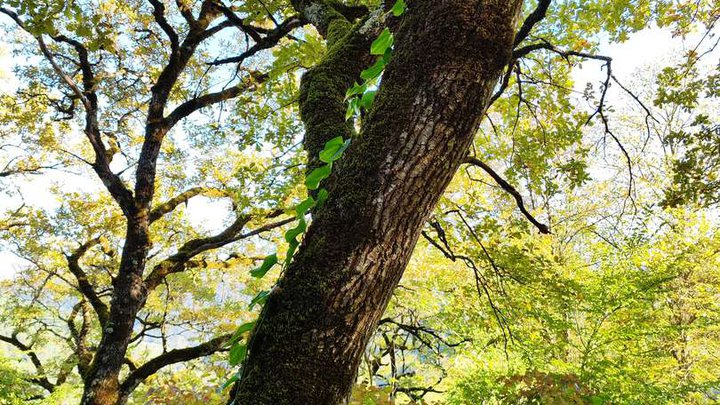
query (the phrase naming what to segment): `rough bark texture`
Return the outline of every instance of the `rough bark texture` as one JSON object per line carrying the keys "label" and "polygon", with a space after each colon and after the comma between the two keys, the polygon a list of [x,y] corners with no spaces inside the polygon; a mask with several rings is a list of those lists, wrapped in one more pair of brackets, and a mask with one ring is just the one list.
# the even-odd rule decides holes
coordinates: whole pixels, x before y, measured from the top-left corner
{"label": "rough bark texture", "polygon": [[346,92],[359,78],[360,73],[371,61],[369,49],[377,29],[370,29],[373,22],[366,19],[354,24],[329,4],[317,3],[313,6],[300,1],[299,10],[308,9],[325,36],[327,41],[328,52],[324,59],[303,75],[300,91],[300,104],[301,118],[306,128],[306,135],[303,145],[309,156],[308,172],[320,165],[318,154],[329,140],[338,136],[348,138],[354,135],[353,123],[345,119],[346,106],[344,100]]}
{"label": "rough bark texture", "polygon": [[113,292],[109,320],[104,326],[102,338],[95,356],[88,372],[85,377],[85,388],[82,403],[102,405],[119,403],[120,398],[119,385],[119,374],[125,360],[125,355],[133,330],[136,315],[145,302],[147,296],[142,274],[145,266],[149,242],[148,229],[149,223],[147,214],[143,214],[133,219],[139,223],[129,222],[127,231],[126,240],[117,277],[113,281]]}
{"label": "rough bark texture", "polygon": [[[330,197],[325,206],[317,212],[300,250],[268,300],[249,345],[249,354],[235,398],[237,404],[338,404],[346,398],[353,383],[362,353],[406,266],[423,224],[464,158],[501,71],[511,56],[515,25],[522,0],[417,0],[412,2],[398,29],[393,60],[388,67],[374,107],[366,118],[364,128],[336,169],[329,183]],[[327,104],[337,102],[334,98],[325,100],[326,107],[313,112],[313,95],[305,94],[302,100],[303,116],[310,140],[325,136],[315,131],[319,123],[338,118]]]}

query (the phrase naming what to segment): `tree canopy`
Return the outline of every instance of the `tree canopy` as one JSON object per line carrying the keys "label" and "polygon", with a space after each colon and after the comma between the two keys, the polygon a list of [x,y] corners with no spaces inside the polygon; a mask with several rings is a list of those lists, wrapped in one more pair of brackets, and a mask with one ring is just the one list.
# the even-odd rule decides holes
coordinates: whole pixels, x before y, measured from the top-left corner
{"label": "tree canopy", "polygon": [[[720,201],[720,5],[710,0],[511,0],[352,0],[189,0],[73,1],[3,0],[0,6],[5,85],[0,87],[0,252],[5,260],[0,287],[0,404],[115,404],[336,403],[343,397],[352,404],[708,404],[720,401],[720,238],[717,206]],[[607,53],[647,32],[671,39],[662,57],[640,66]]]}

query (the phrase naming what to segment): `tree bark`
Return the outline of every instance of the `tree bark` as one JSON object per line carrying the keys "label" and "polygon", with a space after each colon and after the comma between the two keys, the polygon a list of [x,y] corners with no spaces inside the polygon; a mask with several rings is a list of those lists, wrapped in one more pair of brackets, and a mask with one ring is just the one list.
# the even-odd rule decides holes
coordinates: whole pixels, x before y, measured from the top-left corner
{"label": "tree bark", "polygon": [[145,209],[134,218],[129,219],[124,247],[118,274],[113,281],[113,292],[108,322],[103,325],[102,338],[88,372],[85,377],[85,387],[81,404],[87,405],[105,405],[121,403],[119,374],[124,363],[128,345],[132,336],[136,315],[144,304],[147,297],[145,284],[142,277],[147,257],[147,251],[150,244],[148,232],[149,220]]}
{"label": "tree bark", "polygon": [[148,286],[144,281],[143,276],[151,243],[149,229],[151,221],[151,209],[156,185],[157,163],[163,139],[177,120],[167,121],[164,117],[164,111],[172,90],[180,75],[187,65],[201,42],[208,26],[220,14],[213,1],[203,1],[199,17],[191,26],[186,38],[179,44],[177,35],[167,23],[164,16],[164,6],[159,2],[154,3],[155,17],[164,30],[171,38],[171,51],[168,64],[164,67],[152,89],[152,97],[149,104],[145,130],[145,137],[137,164],[134,193],[124,208],[127,219],[126,237],[118,273],[112,280],[113,288],[108,321],[103,325],[102,338],[84,381],[84,390],[81,403],[85,405],[113,405],[126,403],[128,393],[121,393],[119,376],[132,335],[137,314],[144,306],[147,298]]}
{"label": "tree bark", "polygon": [[[323,208],[317,211],[300,250],[269,298],[249,344],[249,353],[241,380],[234,391],[236,404],[338,404],[348,396],[364,349],[404,271],[424,223],[463,160],[503,68],[511,57],[515,27],[523,0],[416,0],[409,3],[409,8],[398,29],[393,59],[386,71],[374,106],[366,118],[363,129],[328,180],[330,196]],[[317,116],[307,104],[308,94],[300,100],[308,137],[319,136],[312,128],[332,109],[324,107]]]}

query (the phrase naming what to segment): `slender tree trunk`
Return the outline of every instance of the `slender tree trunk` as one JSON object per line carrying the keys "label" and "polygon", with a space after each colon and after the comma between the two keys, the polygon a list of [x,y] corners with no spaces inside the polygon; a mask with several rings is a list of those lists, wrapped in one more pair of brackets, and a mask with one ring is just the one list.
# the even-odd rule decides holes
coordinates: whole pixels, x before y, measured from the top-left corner
{"label": "slender tree trunk", "polygon": [[146,211],[141,211],[134,220],[128,222],[128,228],[118,275],[113,281],[113,291],[110,314],[107,324],[103,325],[102,338],[89,370],[85,377],[85,387],[81,404],[86,405],[113,405],[123,403],[128,399],[120,396],[119,374],[124,363],[128,345],[132,335],[136,315],[144,304],[147,295],[143,276],[149,244],[148,227],[148,219]]}
{"label": "slender tree trunk", "polygon": [[[236,404],[338,404],[346,398],[352,386],[363,351],[404,271],[425,220],[437,202],[465,156],[501,71],[510,58],[516,21],[523,0],[414,0],[398,29],[394,56],[386,72],[374,107],[366,118],[363,130],[339,164],[329,182],[330,197],[325,206],[317,212],[300,250],[268,300],[249,345],[249,355],[236,391]],[[306,108],[302,118],[307,124],[314,116]]]}

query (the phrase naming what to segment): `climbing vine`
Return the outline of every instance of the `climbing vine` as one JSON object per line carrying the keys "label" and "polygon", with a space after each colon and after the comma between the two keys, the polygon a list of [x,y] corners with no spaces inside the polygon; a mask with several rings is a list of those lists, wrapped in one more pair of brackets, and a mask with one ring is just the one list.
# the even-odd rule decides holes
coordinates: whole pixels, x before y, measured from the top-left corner
{"label": "climbing vine", "polygon": [[[308,224],[305,218],[313,208],[320,208],[329,196],[327,189],[319,187],[321,183],[331,175],[334,163],[340,159],[351,143],[351,139],[339,136],[328,141],[319,153],[319,159],[323,164],[306,175],[305,184],[308,191],[314,191],[315,196],[311,195],[294,207],[297,225],[285,232],[284,239],[288,246],[284,261],[280,262],[277,252],[265,257],[261,265],[250,271],[251,276],[261,279],[274,267],[279,264],[284,271],[290,263],[307,229]],[[370,54],[378,57],[374,64],[361,72],[360,76],[362,83],[355,83],[346,93],[345,100],[348,106],[345,120],[350,120],[359,117],[372,106],[383,73],[392,56],[394,36],[386,27],[371,44]],[[226,345],[230,348],[228,361],[231,366],[239,366],[247,357],[247,342],[246,337],[253,329],[257,320],[240,325]],[[250,310],[265,303],[272,290],[263,290],[254,297],[249,304]],[[403,15],[407,7],[405,0],[397,0],[392,7],[385,15],[391,14],[396,17]],[[237,372],[221,387],[222,391],[239,379],[241,373]]]}

